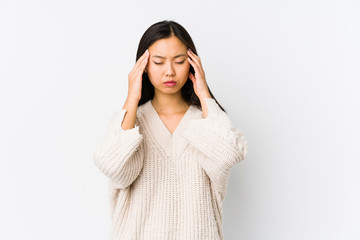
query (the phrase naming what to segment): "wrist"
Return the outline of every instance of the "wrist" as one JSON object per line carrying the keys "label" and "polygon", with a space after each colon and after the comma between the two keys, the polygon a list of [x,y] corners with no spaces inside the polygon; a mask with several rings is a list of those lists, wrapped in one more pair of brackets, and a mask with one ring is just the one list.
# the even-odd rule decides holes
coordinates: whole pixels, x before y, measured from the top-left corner
{"label": "wrist", "polygon": [[199,99],[201,102],[205,101],[205,98],[212,98],[210,94],[211,93],[206,93],[201,95],[200,95]]}
{"label": "wrist", "polygon": [[136,103],[136,104],[141,100],[137,97],[127,96],[126,101],[127,102],[132,103]]}

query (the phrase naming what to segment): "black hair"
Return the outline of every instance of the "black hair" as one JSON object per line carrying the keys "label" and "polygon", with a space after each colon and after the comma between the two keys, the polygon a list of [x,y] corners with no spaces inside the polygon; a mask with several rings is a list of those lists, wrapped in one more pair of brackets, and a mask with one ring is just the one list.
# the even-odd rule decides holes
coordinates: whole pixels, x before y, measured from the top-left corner
{"label": "black hair", "polygon": [[[181,42],[191,49],[191,51],[197,55],[196,49],[191,37],[184,27],[178,23],[174,21],[169,20],[165,20],[153,24],[146,30],[141,38],[139,43],[135,62],[139,59],[152,44],[158,40],[168,38],[172,36],[176,36]],[[188,78],[181,90],[181,94],[184,100],[188,103],[196,106],[201,110],[201,104],[199,99],[197,95],[195,94],[192,81]],[[154,87],[150,81],[148,75],[144,70],[142,77],[141,99],[139,100],[138,107],[154,97]],[[214,98],[216,102],[223,111],[226,112],[224,108],[220,105],[212,93],[208,85],[207,84],[210,95]],[[190,64],[190,72],[195,75],[195,72],[192,66]]]}

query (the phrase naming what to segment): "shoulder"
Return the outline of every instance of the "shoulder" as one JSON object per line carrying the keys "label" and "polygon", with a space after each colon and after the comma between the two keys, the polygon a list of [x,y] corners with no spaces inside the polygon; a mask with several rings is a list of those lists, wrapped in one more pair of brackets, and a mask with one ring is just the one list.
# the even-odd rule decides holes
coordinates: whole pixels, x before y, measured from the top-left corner
{"label": "shoulder", "polygon": [[148,119],[151,113],[151,110],[149,104],[151,104],[149,99],[148,101],[144,103],[139,106],[138,106],[137,110],[136,119],[136,125],[141,126],[145,123],[144,122],[148,121]]}
{"label": "shoulder", "polygon": [[193,105],[190,105],[191,110],[191,114],[192,118],[196,119],[203,118],[201,117],[202,115],[202,111],[201,107],[200,107],[196,105],[192,104]]}
{"label": "shoulder", "polygon": [[137,115],[139,115],[143,116],[148,114],[150,110],[150,105],[148,104],[151,104],[149,99],[148,101],[144,103],[139,106],[138,105],[137,111]]}

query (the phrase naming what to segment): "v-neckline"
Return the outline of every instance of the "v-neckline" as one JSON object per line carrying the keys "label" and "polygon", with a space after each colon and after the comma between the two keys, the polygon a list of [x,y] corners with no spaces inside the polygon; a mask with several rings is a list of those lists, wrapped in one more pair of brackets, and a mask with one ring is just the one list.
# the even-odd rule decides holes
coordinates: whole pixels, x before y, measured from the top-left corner
{"label": "v-neckline", "polygon": [[181,129],[185,123],[186,119],[187,121],[188,115],[190,114],[191,108],[194,106],[190,105],[185,113],[181,119],[177,126],[171,134],[170,130],[167,127],[163,121],[160,117],[156,110],[152,104],[151,100],[150,98],[149,103],[150,107],[155,116],[156,119],[162,127],[167,133],[171,137],[178,134],[178,133]]}

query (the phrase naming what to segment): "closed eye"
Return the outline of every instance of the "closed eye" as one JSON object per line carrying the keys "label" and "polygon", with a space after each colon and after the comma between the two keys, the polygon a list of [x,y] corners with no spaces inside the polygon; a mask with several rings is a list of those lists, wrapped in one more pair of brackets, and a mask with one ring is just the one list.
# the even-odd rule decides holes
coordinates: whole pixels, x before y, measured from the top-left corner
{"label": "closed eye", "polygon": [[[181,62],[175,62],[178,64],[182,64],[186,61],[185,60]],[[158,65],[163,64],[161,63],[153,62]]]}

